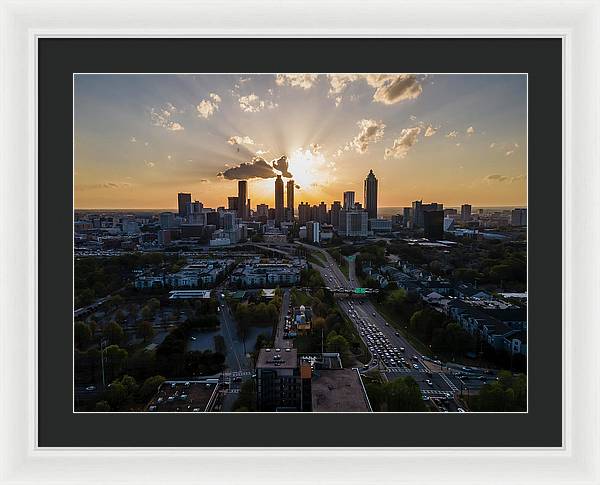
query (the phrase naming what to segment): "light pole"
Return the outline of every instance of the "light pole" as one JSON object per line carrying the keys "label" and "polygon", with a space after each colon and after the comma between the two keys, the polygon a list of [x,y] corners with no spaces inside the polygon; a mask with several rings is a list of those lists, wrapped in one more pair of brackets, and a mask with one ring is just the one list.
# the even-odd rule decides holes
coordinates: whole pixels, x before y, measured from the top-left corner
{"label": "light pole", "polygon": [[104,342],[101,338],[100,343],[100,355],[101,361],[102,377],[103,389],[104,391],[106,387],[105,382],[105,374],[104,365],[103,350],[104,352],[103,346]]}

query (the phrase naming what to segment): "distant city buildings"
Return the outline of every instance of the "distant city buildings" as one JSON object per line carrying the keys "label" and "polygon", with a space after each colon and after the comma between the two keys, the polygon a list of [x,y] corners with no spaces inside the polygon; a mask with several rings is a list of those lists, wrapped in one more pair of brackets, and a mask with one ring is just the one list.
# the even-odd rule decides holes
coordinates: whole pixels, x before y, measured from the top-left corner
{"label": "distant city buildings", "polygon": [[189,206],[191,203],[191,193],[178,193],[178,213],[181,218],[185,218],[187,215]]}
{"label": "distant city buildings", "polygon": [[340,212],[340,220],[339,231],[340,235],[347,237],[366,237],[369,235],[368,214],[365,210],[344,210]]}
{"label": "distant city buildings", "polygon": [[428,210],[423,212],[424,222],[424,233],[426,238],[433,239],[442,239],[444,230],[444,214],[443,210]]}
{"label": "distant city buildings", "polygon": [[249,218],[248,193],[248,184],[246,180],[238,180],[238,191],[237,212],[238,216],[241,220],[245,220]]}
{"label": "distant city buildings", "polygon": [[275,219],[278,226],[284,221],[284,186],[283,181],[281,175],[277,175],[277,177],[275,180]]}
{"label": "distant city buildings", "polygon": [[286,208],[287,212],[286,216],[286,220],[290,221],[294,221],[294,195],[295,183],[293,179],[289,179],[286,185],[287,192],[286,195],[286,203],[287,201]]}
{"label": "distant city buildings", "polygon": [[511,226],[527,226],[527,208],[514,208],[511,213]]}
{"label": "distant city buildings", "polygon": [[469,204],[463,204],[461,207],[461,219],[463,222],[467,222],[471,220],[471,216],[472,206]]}
{"label": "distant city buildings", "polygon": [[345,210],[349,210],[354,209],[355,205],[355,192],[353,191],[347,191],[343,193],[343,209]]}

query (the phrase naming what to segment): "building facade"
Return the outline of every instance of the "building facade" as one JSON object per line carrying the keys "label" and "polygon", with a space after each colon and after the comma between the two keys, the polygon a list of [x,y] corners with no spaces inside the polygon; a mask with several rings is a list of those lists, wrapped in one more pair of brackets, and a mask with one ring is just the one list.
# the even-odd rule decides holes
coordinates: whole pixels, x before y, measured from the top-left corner
{"label": "building facade", "polygon": [[377,219],[377,211],[378,185],[378,181],[374,174],[371,169],[364,182],[364,199],[365,209],[367,210],[369,219]]}

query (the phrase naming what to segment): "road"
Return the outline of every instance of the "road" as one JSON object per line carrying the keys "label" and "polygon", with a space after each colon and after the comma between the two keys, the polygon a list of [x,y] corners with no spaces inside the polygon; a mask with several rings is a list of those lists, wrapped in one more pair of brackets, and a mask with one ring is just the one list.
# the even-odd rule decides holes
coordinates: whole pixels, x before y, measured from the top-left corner
{"label": "road", "polygon": [[280,311],[279,320],[277,324],[274,340],[274,348],[293,348],[293,339],[283,339],[284,331],[285,319],[287,315],[289,310],[290,296],[290,290],[286,288],[283,292],[281,309]]}
{"label": "road", "polygon": [[[473,376],[475,380],[469,383],[461,380],[456,376],[460,371],[446,368],[445,372],[432,363],[432,359],[419,353],[401,334],[394,329],[377,310],[371,301],[366,299],[338,299],[338,305],[355,325],[363,341],[371,353],[380,351],[375,348],[372,340],[367,340],[373,336],[382,334],[392,348],[405,349],[402,354],[406,361],[406,365],[398,362],[394,365],[386,365],[380,356],[376,359],[372,358],[362,372],[372,368],[378,368],[386,380],[393,380],[401,377],[412,376],[418,384],[425,400],[435,399],[434,404],[438,410],[456,411],[459,405],[452,399],[460,394],[462,389],[465,393],[475,389],[484,383]],[[355,289],[358,283],[355,270],[355,256],[347,258],[349,266],[349,278],[347,279],[331,256],[325,250],[308,245],[300,244],[303,246],[321,253],[328,262],[324,265],[313,264],[314,268],[321,274],[327,286],[349,289]],[[417,366],[415,370],[413,363]]]}
{"label": "road", "polygon": [[223,333],[226,340],[228,363],[229,367],[233,370],[242,371],[247,371],[251,370],[251,363],[245,355],[240,355],[234,342],[236,340],[236,327],[234,318],[222,292],[217,289],[217,298],[220,308],[220,312],[219,313],[221,324],[224,329]]}

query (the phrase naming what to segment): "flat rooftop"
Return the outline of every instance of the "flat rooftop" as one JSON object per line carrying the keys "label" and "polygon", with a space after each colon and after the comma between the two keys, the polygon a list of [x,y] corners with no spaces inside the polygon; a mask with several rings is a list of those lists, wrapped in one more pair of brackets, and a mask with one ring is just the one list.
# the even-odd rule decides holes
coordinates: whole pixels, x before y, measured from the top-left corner
{"label": "flat rooftop", "polygon": [[357,371],[352,369],[327,369],[315,371],[312,376],[312,412],[370,412],[372,411],[359,375]]}
{"label": "flat rooftop", "polygon": [[290,368],[294,368],[298,367],[298,356],[297,349],[291,348],[292,349],[280,348],[265,348],[260,350],[256,366],[258,368],[271,368],[275,369]]}

